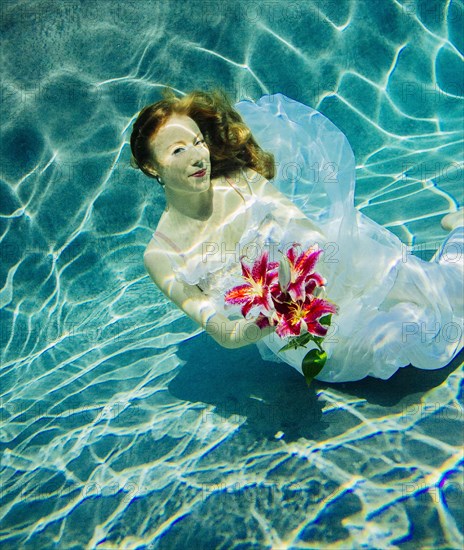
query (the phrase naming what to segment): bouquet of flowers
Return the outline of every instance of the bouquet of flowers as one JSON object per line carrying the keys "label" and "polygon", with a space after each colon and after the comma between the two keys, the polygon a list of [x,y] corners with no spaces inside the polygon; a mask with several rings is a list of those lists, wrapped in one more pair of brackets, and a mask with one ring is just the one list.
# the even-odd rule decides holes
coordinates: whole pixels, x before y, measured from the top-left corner
{"label": "bouquet of flowers", "polygon": [[255,322],[258,327],[276,326],[276,333],[280,338],[291,337],[290,341],[278,351],[279,352],[294,348],[305,347],[311,340],[316,344],[316,348],[311,349],[305,356],[302,363],[302,370],[308,384],[322,369],[328,356],[322,347],[323,338],[327,335],[333,313],[337,313],[337,306],[331,302],[320,297],[325,289],[326,281],[322,276],[314,271],[318,258],[323,251],[316,245],[299,254],[296,248],[301,243],[294,243],[291,247],[279,262],[270,262],[266,249],[255,261],[252,267],[248,267],[243,261],[243,255],[240,260],[245,283],[232,288],[225,293],[225,304],[242,304],[241,313],[246,318],[252,308],[258,308],[259,314]]}

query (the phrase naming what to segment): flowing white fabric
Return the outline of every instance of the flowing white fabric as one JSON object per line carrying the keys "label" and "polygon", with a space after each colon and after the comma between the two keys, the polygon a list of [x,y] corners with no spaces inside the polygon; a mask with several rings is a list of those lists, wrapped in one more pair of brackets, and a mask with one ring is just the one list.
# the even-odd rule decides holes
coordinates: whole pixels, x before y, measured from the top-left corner
{"label": "flowing white fabric", "polygon": [[[176,277],[190,284],[197,284],[213,298],[218,309],[230,318],[240,318],[237,307],[224,307],[224,292],[241,282],[240,255],[245,254],[248,265],[266,248],[272,260],[279,260],[281,249],[295,241],[304,249],[317,242],[324,251],[316,268],[327,280],[327,297],[339,306],[339,313],[332,318],[332,326],[324,342],[328,357],[326,364],[316,379],[329,382],[355,381],[369,375],[386,380],[401,367],[411,364],[421,369],[438,369],[448,364],[463,347],[464,295],[463,227],[457,228],[448,237],[431,262],[426,262],[408,253],[408,249],[395,235],[362,214],[354,206],[355,165],[352,151],[346,138],[338,128],[320,113],[281,94],[262,97],[258,102],[242,101],[236,105],[260,146],[275,155],[277,174],[272,183],[305,213],[307,220],[295,220],[285,226],[275,205],[252,196],[246,206],[248,214],[247,228],[235,251],[206,255],[205,260],[186,267],[175,266]],[[256,343],[264,360],[288,363],[300,372],[303,357],[311,347],[278,353],[287,340],[272,334]]]}

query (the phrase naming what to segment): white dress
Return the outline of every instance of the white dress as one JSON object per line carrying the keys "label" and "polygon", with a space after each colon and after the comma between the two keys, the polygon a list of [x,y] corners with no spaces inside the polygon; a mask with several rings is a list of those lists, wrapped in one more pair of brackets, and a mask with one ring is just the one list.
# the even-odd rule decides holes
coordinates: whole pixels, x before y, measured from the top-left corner
{"label": "white dress", "polygon": [[[352,151],[344,134],[319,112],[280,94],[262,97],[258,102],[244,101],[235,105],[262,148],[274,154],[278,170],[272,184],[290,198],[307,215],[307,220],[282,223],[283,215],[275,205],[252,194],[251,189],[246,198],[247,223],[245,232],[234,250],[221,250],[219,245],[212,243],[202,256],[202,260],[186,264],[178,253],[169,256],[177,279],[199,287],[210,296],[219,311],[231,319],[240,319],[239,306],[224,306],[224,292],[242,281],[239,257],[245,253],[244,261],[251,265],[257,254],[266,249],[274,262],[282,257],[278,249],[297,241],[304,249],[317,242],[324,251],[315,269],[327,279],[326,296],[338,305],[339,313],[332,316],[332,325],[323,345],[328,357],[324,368],[315,378],[327,382],[355,381],[369,375],[386,380],[401,367],[411,364],[422,369],[437,369],[447,365],[463,348],[464,300],[464,263],[463,258],[464,228],[460,227],[451,232],[430,263],[409,254],[406,246],[392,233],[360,213],[354,206],[355,163]],[[303,358],[311,346],[279,353],[279,349],[288,342],[273,333],[256,343],[264,360],[288,363],[300,372]]]}

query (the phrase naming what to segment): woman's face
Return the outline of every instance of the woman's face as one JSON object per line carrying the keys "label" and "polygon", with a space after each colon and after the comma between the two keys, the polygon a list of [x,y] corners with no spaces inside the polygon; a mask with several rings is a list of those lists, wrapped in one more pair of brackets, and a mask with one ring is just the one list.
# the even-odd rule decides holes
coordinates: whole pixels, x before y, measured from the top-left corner
{"label": "woman's face", "polygon": [[211,168],[209,151],[202,134],[194,120],[185,115],[172,115],[158,131],[152,141],[152,146],[156,163],[157,172],[165,186],[174,189],[200,191],[209,189]]}

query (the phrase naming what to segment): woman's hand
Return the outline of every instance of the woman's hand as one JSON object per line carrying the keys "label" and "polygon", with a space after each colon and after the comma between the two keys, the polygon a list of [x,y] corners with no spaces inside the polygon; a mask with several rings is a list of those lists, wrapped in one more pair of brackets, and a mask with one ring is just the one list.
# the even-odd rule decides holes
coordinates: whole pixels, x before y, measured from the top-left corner
{"label": "woman's hand", "polygon": [[234,349],[247,346],[247,345],[254,344],[261,339],[276,331],[276,326],[271,325],[263,328],[258,327],[256,324],[256,318],[251,319],[241,319],[237,321],[234,321],[235,325],[234,329],[230,335],[229,348]]}

